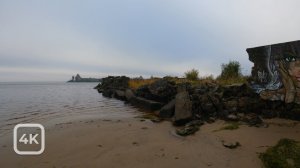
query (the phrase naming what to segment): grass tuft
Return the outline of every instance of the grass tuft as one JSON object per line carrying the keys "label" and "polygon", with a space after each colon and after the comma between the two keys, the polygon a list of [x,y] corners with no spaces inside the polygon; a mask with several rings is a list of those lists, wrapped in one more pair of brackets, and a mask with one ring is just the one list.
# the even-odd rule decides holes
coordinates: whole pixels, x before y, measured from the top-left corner
{"label": "grass tuft", "polygon": [[238,76],[240,77],[225,78],[218,78],[216,79],[218,83],[218,84],[223,85],[229,85],[239,83],[246,83],[248,82],[248,78],[250,77],[244,76]]}
{"label": "grass tuft", "polygon": [[151,84],[158,80],[160,78],[151,78],[149,79],[130,79],[129,82],[129,88],[133,89],[134,90],[135,90],[141,86]]}
{"label": "grass tuft", "polygon": [[223,127],[220,128],[220,129],[212,131],[215,132],[225,130],[234,130],[238,129],[240,124],[237,122],[229,122],[231,123],[227,123],[227,125]]}
{"label": "grass tuft", "polygon": [[266,168],[299,168],[300,166],[300,143],[294,140],[290,139],[281,139],[276,145],[267,149],[265,153],[260,154],[259,158],[261,159],[263,163]]}

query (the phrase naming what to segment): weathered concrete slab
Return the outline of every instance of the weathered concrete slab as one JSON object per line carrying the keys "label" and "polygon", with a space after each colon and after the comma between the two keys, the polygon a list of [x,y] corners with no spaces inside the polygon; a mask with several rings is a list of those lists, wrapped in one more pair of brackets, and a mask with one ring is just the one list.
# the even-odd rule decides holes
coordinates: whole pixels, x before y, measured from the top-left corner
{"label": "weathered concrete slab", "polygon": [[162,103],[154,101],[139,97],[134,96],[132,97],[131,98],[129,102],[133,105],[141,108],[147,110],[152,111],[159,110],[163,105]]}
{"label": "weathered concrete slab", "polygon": [[300,104],[300,41],[294,41],[290,42],[263,46],[253,48],[249,48],[245,51],[247,51],[249,55],[249,60],[253,62],[254,66],[251,73],[252,77],[251,85],[256,92],[259,93],[262,98],[268,100],[280,100],[286,103],[294,103]]}

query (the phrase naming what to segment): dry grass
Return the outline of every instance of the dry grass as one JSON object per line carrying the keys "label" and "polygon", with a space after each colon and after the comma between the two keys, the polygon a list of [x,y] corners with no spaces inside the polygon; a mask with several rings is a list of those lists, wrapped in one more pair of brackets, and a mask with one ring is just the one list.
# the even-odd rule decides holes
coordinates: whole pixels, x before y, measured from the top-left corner
{"label": "dry grass", "polygon": [[[171,81],[173,81],[177,84],[184,83],[191,83],[191,85],[195,86],[207,83],[213,83],[222,85],[226,85],[238,83],[246,83],[247,81],[247,77],[234,78],[228,79],[219,79],[221,78],[213,79],[215,78],[211,75],[207,76],[203,76],[196,80],[190,80],[185,78],[173,77],[164,77]],[[148,79],[130,79],[129,82],[129,87],[134,90],[135,90],[141,86],[154,83],[156,81],[163,78],[152,78]]]}
{"label": "dry grass", "polygon": [[[196,85],[202,84],[205,83],[216,83],[216,81],[213,77],[212,75],[208,76],[203,76],[201,77],[197,80],[189,80],[185,78],[171,77],[166,77],[168,80],[173,81],[177,84],[184,83],[190,83],[195,86]],[[152,78],[148,79],[130,79],[129,82],[129,87],[134,90],[135,90],[141,86],[154,83],[156,81],[163,78]]]}
{"label": "dry grass", "polygon": [[129,82],[129,88],[133,89],[134,90],[135,90],[141,86],[153,83],[159,79],[160,78],[151,78],[149,79],[130,79]]}
{"label": "dry grass", "polygon": [[218,78],[215,80],[219,83],[217,84],[223,85],[227,85],[239,83],[247,83],[247,81],[248,77],[244,76],[240,76],[242,77],[229,78],[221,79],[223,78]]}

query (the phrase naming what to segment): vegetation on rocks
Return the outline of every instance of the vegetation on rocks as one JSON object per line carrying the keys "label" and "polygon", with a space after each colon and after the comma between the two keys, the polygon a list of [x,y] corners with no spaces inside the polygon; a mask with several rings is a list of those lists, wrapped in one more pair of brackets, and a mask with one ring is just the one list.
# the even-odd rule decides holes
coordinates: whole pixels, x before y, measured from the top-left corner
{"label": "vegetation on rocks", "polygon": [[[227,85],[239,83],[247,83],[248,77],[243,75],[242,76],[241,70],[240,63],[236,61],[230,61],[230,62],[226,64],[222,64],[221,67],[222,71],[220,75],[216,78],[212,75],[203,76],[199,76],[199,72],[196,68],[195,70],[194,68],[184,73],[184,77],[183,78],[168,76],[167,76],[163,78],[176,83],[176,84],[185,83],[189,83],[193,86],[195,86],[207,83],[216,83],[222,85]],[[134,78],[130,79],[129,84],[129,88],[135,90],[140,87],[145,85],[149,85],[162,78],[159,78],[152,77],[148,79],[138,78]]]}
{"label": "vegetation on rocks", "polygon": [[129,88],[133,89],[134,90],[135,90],[140,87],[144,85],[152,84],[153,83],[159,79],[160,78],[153,78],[147,79],[137,78],[135,79],[130,79],[129,82]]}
{"label": "vegetation on rocks", "polygon": [[[198,77],[198,72],[194,69],[190,71],[192,73],[186,73],[186,78],[173,77],[169,76],[162,78],[157,78],[143,79],[142,77],[130,79],[124,76],[119,76],[103,78],[102,82],[95,88],[106,97],[113,97],[127,102],[146,111],[153,112],[160,118],[170,120],[177,126],[187,126],[177,132],[183,134],[189,135],[198,130],[198,128],[186,124],[192,121],[198,120],[202,121],[213,122],[217,119],[223,119],[227,121],[236,122],[223,127],[219,130],[233,130],[239,128],[238,122],[242,121],[251,126],[262,127],[267,125],[263,122],[262,117],[270,118],[273,117],[284,117],[292,119],[300,119],[300,113],[289,113],[290,110],[299,111],[300,106],[284,106],[286,105],[275,101],[269,101],[261,99],[257,93],[246,83],[234,83],[237,81],[246,81],[246,77],[242,76],[239,62],[232,61],[227,64],[222,64],[222,72],[218,78],[214,80],[213,76]],[[188,77],[188,74],[194,74],[194,78]],[[231,85],[223,84],[226,83]]]}
{"label": "vegetation on rocks", "polygon": [[194,81],[199,79],[199,71],[195,69],[192,69],[186,72],[185,73],[185,78],[189,80]]}
{"label": "vegetation on rocks", "polygon": [[291,139],[281,139],[275,146],[270,148],[264,153],[260,154],[260,156],[259,156],[263,163],[266,168],[299,168],[300,166],[300,143]]}
{"label": "vegetation on rocks", "polygon": [[218,76],[217,81],[221,84],[225,84],[242,83],[246,83],[248,78],[247,76],[243,76],[241,72],[241,67],[239,62],[237,61],[228,61],[230,62],[226,64],[222,64],[221,67],[222,70],[220,75]]}
{"label": "vegetation on rocks", "polygon": [[233,78],[237,78],[241,76],[242,76],[241,71],[240,63],[236,61],[228,61],[230,62],[226,64],[222,64],[222,66],[221,64],[222,70],[220,77],[221,78],[226,78],[224,79]]}

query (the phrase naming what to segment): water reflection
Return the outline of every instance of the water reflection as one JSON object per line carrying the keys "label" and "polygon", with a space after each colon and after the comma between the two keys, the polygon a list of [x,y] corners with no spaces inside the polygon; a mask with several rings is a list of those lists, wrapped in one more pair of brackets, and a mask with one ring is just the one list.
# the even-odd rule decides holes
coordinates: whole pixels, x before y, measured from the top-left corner
{"label": "water reflection", "polygon": [[95,90],[92,88],[98,84],[96,83],[0,83],[0,129],[1,133],[5,132],[5,130],[11,130],[13,126],[19,123],[36,122],[47,122],[54,119],[60,118],[64,118],[92,116],[96,118],[121,118],[134,116],[139,112],[137,109],[118,100],[105,98]]}

